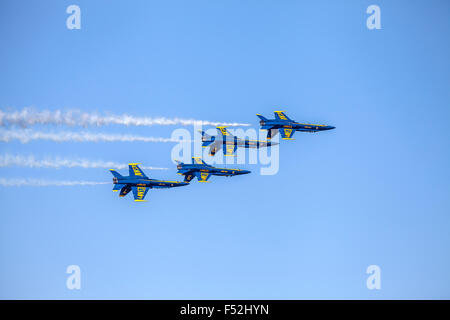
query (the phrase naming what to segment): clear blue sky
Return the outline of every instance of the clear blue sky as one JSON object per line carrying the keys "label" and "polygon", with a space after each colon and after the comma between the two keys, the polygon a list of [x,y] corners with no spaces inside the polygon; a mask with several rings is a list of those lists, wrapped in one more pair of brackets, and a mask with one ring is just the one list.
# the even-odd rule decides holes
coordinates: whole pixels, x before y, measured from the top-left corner
{"label": "clear blue sky", "polygon": [[[230,179],[215,177],[210,184],[193,183],[183,188],[149,191],[147,203],[134,203],[129,197],[122,199],[111,191],[112,185],[76,187],[0,187],[0,298],[43,298],[254,299],[355,298],[359,299],[450,298],[450,142],[450,5],[448,1],[66,1],[2,1],[0,2],[0,108],[72,109],[138,115],[192,118],[258,124],[256,113],[267,115],[280,108],[297,121],[324,123],[338,127],[333,131],[315,134],[295,134],[296,141],[282,141],[280,172],[273,176],[260,176],[258,166],[246,166],[255,173]],[[171,144],[143,143],[93,143],[13,142],[0,144],[1,153],[89,158],[167,167],[172,170],[147,172],[155,178],[179,179],[170,158]],[[0,169],[0,177],[69,180],[109,181],[112,175],[105,169],[38,169],[10,167]],[[96,132],[129,133],[153,136],[169,136],[174,127],[150,127],[132,128],[114,126],[91,129]],[[81,266],[81,291],[66,290],[66,266],[73,264]],[[81,30],[66,29],[66,7],[72,3],[81,6]],[[366,267],[373,264],[381,266],[381,291],[366,289]],[[373,3],[381,7],[381,30],[366,29],[366,8]]]}

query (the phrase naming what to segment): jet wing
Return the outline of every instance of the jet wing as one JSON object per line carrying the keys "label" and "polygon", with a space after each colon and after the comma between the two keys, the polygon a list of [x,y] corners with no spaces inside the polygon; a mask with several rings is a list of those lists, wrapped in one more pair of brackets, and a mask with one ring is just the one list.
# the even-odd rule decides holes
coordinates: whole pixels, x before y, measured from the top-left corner
{"label": "jet wing", "polygon": [[129,173],[130,177],[132,177],[136,176],[142,178],[148,178],[142,170],[138,165],[138,163],[130,163],[129,166]]}
{"label": "jet wing", "polygon": [[227,139],[231,139],[235,136],[229,132],[226,128],[225,126],[220,126],[216,127],[216,128],[219,133],[220,134],[224,137],[227,137]]}
{"label": "jet wing", "polygon": [[195,174],[199,182],[207,182],[207,181],[211,175],[209,172],[196,172]]}
{"label": "jet wing", "polygon": [[283,112],[285,111],[274,111],[275,118],[278,120],[286,120],[293,121]]}
{"label": "jet wing", "polygon": [[233,156],[237,148],[237,144],[226,144],[225,150],[224,151],[224,155],[227,156]]}
{"label": "jet wing", "polygon": [[133,186],[132,189],[134,197],[134,201],[145,201],[144,199],[149,188],[147,187]]}
{"label": "jet wing", "polygon": [[293,135],[294,135],[295,131],[296,130],[285,128],[280,128],[279,130],[282,137],[282,139],[289,140],[291,140]]}

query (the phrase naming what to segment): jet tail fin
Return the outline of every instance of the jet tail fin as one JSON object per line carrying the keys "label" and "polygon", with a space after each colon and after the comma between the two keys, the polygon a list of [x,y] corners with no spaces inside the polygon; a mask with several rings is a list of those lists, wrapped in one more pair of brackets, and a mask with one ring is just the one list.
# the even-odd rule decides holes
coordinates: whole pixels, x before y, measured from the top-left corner
{"label": "jet tail fin", "polygon": [[115,170],[111,169],[110,170],[110,171],[115,178],[122,178],[123,176]]}
{"label": "jet tail fin", "polygon": [[126,184],[114,184],[114,186],[112,190],[115,192],[116,192],[122,189],[125,185]]}
{"label": "jet tail fin", "polygon": [[256,116],[260,118],[261,121],[266,121],[269,120],[260,114],[256,114]]}
{"label": "jet tail fin", "polygon": [[205,147],[209,145],[215,141],[215,137],[208,134],[203,131],[199,130],[202,136],[202,147]]}

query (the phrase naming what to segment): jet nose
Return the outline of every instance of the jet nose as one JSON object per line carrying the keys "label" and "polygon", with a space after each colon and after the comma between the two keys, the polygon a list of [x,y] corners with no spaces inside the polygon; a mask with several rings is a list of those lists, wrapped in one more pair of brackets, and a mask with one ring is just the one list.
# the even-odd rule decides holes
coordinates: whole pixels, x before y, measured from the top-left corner
{"label": "jet nose", "polygon": [[252,172],[248,170],[247,170],[241,170],[240,169],[239,174],[248,174]]}
{"label": "jet nose", "polygon": [[327,126],[327,130],[331,130],[337,128],[334,126]]}

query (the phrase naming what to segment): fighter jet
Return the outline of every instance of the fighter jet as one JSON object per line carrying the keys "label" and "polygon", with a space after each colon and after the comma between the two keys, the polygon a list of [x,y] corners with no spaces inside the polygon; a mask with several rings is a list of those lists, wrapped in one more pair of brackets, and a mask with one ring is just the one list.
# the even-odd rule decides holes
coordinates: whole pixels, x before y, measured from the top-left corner
{"label": "fighter jet", "polygon": [[113,191],[117,192],[120,190],[119,196],[122,197],[126,196],[132,189],[135,201],[146,201],[144,199],[149,189],[154,188],[167,188],[184,186],[189,184],[185,182],[174,181],[170,181],[151,179],[147,177],[139,167],[137,163],[129,163],[129,176],[123,176],[116,171],[110,168],[110,170],[113,176],[113,185],[114,183]]}
{"label": "fighter jet", "polygon": [[235,151],[238,147],[247,148],[255,148],[268,147],[279,144],[276,142],[265,141],[259,140],[241,139],[235,136],[228,132],[224,126],[216,127],[217,131],[218,129],[219,134],[215,136],[208,135],[204,131],[200,131],[202,135],[202,147],[210,146],[210,150],[209,155],[214,156],[223,146],[223,151],[225,156],[234,156]]}
{"label": "fighter jet", "polygon": [[270,139],[276,135],[279,131],[283,139],[288,140],[292,140],[292,136],[296,131],[309,132],[314,132],[330,130],[336,127],[332,126],[317,124],[310,124],[300,123],[296,122],[288,117],[283,111],[274,111],[275,119],[268,119],[258,113],[257,115],[260,119],[261,130],[268,130],[267,139]]}
{"label": "fighter jet", "polygon": [[178,174],[184,175],[184,182],[190,182],[196,176],[199,182],[207,182],[211,175],[222,176],[226,176],[228,177],[238,175],[247,174],[251,172],[247,170],[234,169],[222,168],[217,168],[207,164],[199,157],[192,157],[192,164],[186,164],[176,160],[178,164],[177,166]]}

